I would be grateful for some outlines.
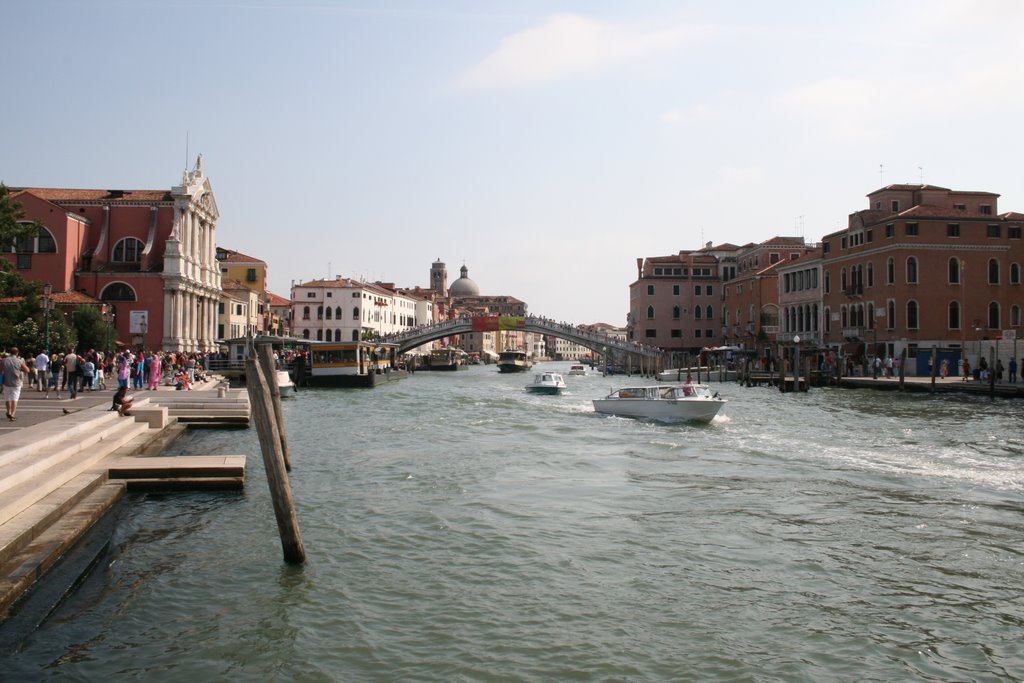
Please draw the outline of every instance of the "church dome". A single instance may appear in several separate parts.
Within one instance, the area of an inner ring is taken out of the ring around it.
[[[476,282],[468,277],[468,268],[463,264],[460,273],[460,278],[454,281],[449,288],[449,296],[456,297],[474,297],[479,296],[480,290]]]

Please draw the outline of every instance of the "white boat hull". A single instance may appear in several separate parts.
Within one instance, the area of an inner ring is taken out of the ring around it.
[[[279,395],[282,397],[288,397],[295,394],[295,386],[288,372],[286,371],[280,370],[276,372]]]
[[[712,395],[706,385],[677,385],[675,386],[660,386],[626,387],[613,392],[605,398],[592,400],[596,412],[619,416],[666,421],[680,421],[711,422],[725,404],[725,400]]]

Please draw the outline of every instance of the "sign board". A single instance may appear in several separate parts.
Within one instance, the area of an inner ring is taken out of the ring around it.
[[[1005,340],[1016,340],[1016,329],[1011,329],[1009,330],[1002,330],[1002,338]]]
[[[145,334],[148,329],[148,310],[131,310],[129,313],[130,317],[129,328],[129,334]]]

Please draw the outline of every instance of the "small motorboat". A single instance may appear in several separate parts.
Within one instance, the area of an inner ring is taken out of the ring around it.
[[[560,374],[551,372],[544,372],[536,375],[532,383],[525,386],[527,390],[534,393],[549,394],[559,394],[566,386],[564,380]]]
[[[580,376],[585,376],[587,373],[587,369],[585,365],[581,364],[575,364],[570,366],[568,373],[569,375]]]
[[[295,384],[292,380],[287,370],[276,370],[276,376],[279,394],[282,397],[289,397],[294,395],[296,390]]]
[[[593,400],[595,412],[620,416],[651,419],[665,421],[684,421],[709,422],[717,415],[726,402],[716,392],[713,396],[708,385],[690,384],[625,387],[614,391],[604,398]]]

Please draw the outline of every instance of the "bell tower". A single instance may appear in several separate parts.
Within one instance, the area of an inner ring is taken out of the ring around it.
[[[443,296],[447,294],[448,286],[448,278],[446,265],[439,259],[432,264],[430,272],[430,288],[435,292]]]

